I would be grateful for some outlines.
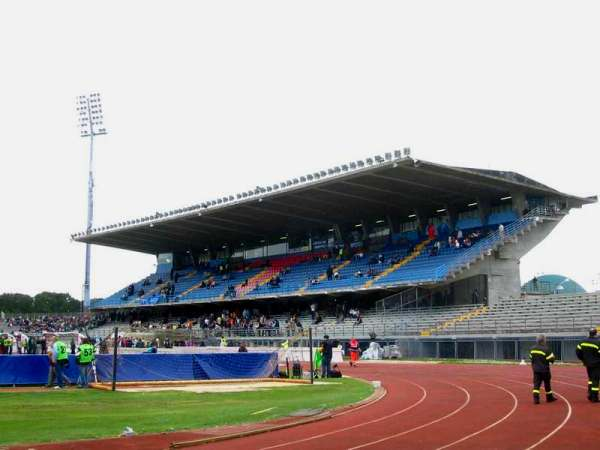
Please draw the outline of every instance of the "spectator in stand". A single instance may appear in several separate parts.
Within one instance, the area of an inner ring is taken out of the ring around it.
[[[333,276],[334,279],[337,280],[341,279],[341,273],[340,275],[339,271],[334,271]]]
[[[145,292],[143,288],[141,288],[138,292],[138,297],[140,298],[144,296],[145,294]]]
[[[363,277],[363,274],[361,270],[359,269],[358,271],[354,273],[354,276],[358,278]]]
[[[505,235],[504,234],[504,225],[502,224],[500,224],[498,228],[498,232],[499,232],[500,239],[504,239]]]
[[[330,265],[329,265],[326,271],[327,278],[328,280],[332,280],[333,276],[333,267]]]
[[[432,240],[436,238],[437,233],[436,228],[432,222],[431,221],[427,228],[427,234],[429,239]]]

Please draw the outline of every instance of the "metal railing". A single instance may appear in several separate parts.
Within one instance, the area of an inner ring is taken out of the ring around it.
[[[555,209],[546,207],[537,207],[516,221],[509,224],[501,231],[497,229],[486,236],[476,243],[469,249],[463,252],[449,263],[438,266],[433,272],[432,281],[442,281],[451,273],[460,269],[481,257],[487,252],[493,250],[498,246],[504,244],[507,238],[513,237],[531,225],[540,221],[540,217],[556,217],[557,213]]]

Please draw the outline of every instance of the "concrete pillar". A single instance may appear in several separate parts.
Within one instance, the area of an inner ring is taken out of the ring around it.
[[[429,217],[430,215],[426,210],[422,209],[417,209],[415,213],[416,215],[417,227],[421,235],[427,234],[426,233],[426,229],[429,223]]]
[[[490,213],[491,208],[489,200],[485,198],[478,198],[477,200],[478,204],[478,208],[480,219],[483,225],[487,224],[487,219]]]
[[[334,224],[332,227],[334,231],[334,237],[336,242],[343,242],[343,239],[341,230],[338,224]]]
[[[515,191],[511,192],[512,202],[512,207],[517,213],[520,218],[523,214],[523,212],[528,206],[526,198],[525,193],[521,191]]]
[[[446,208],[448,215],[449,222],[448,224],[450,228],[451,232],[452,231],[456,228],[456,226],[458,219],[458,211],[456,207],[454,206],[446,206]]]

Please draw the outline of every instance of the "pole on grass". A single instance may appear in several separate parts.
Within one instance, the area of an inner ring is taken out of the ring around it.
[[[314,382],[314,372],[313,351],[313,346],[312,331],[312,327],[309,327],[309,350],[310,370],[310,383],[313,384]]]
[[[114,338],[113,359],[113,363],[112,368],[113,372],[112,377],[112,391],[116,390],[117,367],[117,363],[118,341],[118,327],[115,327],[114,332]]]

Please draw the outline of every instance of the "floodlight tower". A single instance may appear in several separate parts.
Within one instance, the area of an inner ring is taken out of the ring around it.
[[[93,151],[94,137],[107,134],[103,124],[103,114],[100,93],[92,93],[88,95],[82,95],[77,98],[77,108],[80,131],[81,138],[89,138],[89,160],[88,183],[88,199],[87,222],[86,232],[91,233],[93,222],[93,195],[94,187],[93,164]],[[84,307],[90,303],[90,274],[91,252],[91,245],[87,242],[85,253],[85,277],[83,287],[83,293],[82,312]]]

